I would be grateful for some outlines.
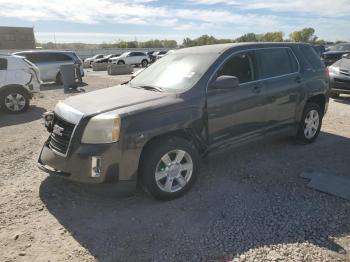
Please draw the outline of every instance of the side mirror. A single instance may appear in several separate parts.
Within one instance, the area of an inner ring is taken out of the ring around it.
[[[348,54],[344,54],[343,53],[342,58],[350,59],[350,53],[346,53]]]
[[[213,82],[212,87],[216,89],[229,89],[233,88],[238,87],[239,83],[239,81],[237,77],[233,76],[225,75],[221,75],[223,76],[220,76]]]

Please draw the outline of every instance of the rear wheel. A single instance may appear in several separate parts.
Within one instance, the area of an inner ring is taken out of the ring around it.
[[[299,129],[298,132],[297,137],[299,141],[306,144],[308,143],[312,143],[318,136],[321,128],[323,115],[321,109],[319,105],[311,102],[312,103],[307,103],[304,110],[302,119],[299,125]]]
[[[8,88],[0,95],[1,99],[1,104],[4,110],[9,113],[15,114],[24,112],[28,110],[30,102],[30,96],[28,92],[22,88],[18,87],[14,87],[12,88]]]
[[[193,185],[196,179],[199,168],[199,158],[196,149],[187,141],[183,139],[174,137],[162,140],[152,145],[144,152],[144,156],[140,168],[140,172],[146,189],[156,198],[162,200],[169,200],[177,198],[185,194]]]
[[[56,82],[55,80],[56,84],[61,85],[63,84],[62,74],[59,72],[56,77]]]

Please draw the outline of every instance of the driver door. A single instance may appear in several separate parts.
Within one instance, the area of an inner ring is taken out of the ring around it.
[[[219,68],[213,80],[215,81],[217,77],[224,75],[233,76],[237,77],[239,81],[239,85],[231,88],[219,89],[213,87],[213,84],[209,84],[207,92],[208,136],[209,134],[209,141],[211,145],[220,144],[230,140],[239,142],[249,140],[263,135],[263,131],[266,126],[265,116],[267,108],[264,83],[258,80],[256,56],[254,51],[250,51],[237,54],[228,59],[221,68]]]

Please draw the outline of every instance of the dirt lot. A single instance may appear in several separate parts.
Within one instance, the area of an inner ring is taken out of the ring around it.
[[[111,191],[94,190],[48,176],[36,168],[36,161],[41,148],[48,135],[41,123],[41,113],[53,108],[58,100],[67,97],[57,85],[45,85],[40,98],[34,100],[29,112],[22,115],[10,115],[0,114],[0,157],[1,161],[0,178],[0,261],[226,261],[232,259],[236,261],[350,261],[350,202],[311,189],[306,186],[307,181],[299,177],[300,173],[307,171],[327,172],[336,175],[350,175],[350,97],[332,100],[319,138],[313,145],[305,146],[296,144],[290,139],[264,142],[236,149],[213,156],[203,163],[202,172],[195,187],[183,198],[169,202],[156,201],[146,194],[138,193],[127,196],[117,196]],[[108,77],[103,73],[88,73],[84,80],[88,85],[82,87],[87,91],[112,86],[125,80],[129,77]]]

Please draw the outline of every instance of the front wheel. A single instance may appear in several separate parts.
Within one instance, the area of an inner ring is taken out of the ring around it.
[[[298,129],[297,139],[301,142],[306,144],[308,143],[312,143],[318,136],[321,128],[323,115],[321,109],[319,105],[314,103],[307,103],[304,110],[303,115],[303,116],[299,125],[299,131]]]
[[[165,200],[169,200],[177,198],[183,195],[191,188],[195,181],[199,170],[199,157],[195,148],[186,140],[174,137],[162,140],[152,145],[144,152],[144,156],[140,168],[142,179],[146,188],[156,199]]]
[[[117,64],[120,65],[124,65],[126,63],[123,61],[118,61]]]
[[[30,102],[30,97],[27,91],[22,88],[16,87],[12,88],[9,88],[6,90],[0,95],[1,99],[1,104],[4,110],[9,113],[15,114],[24,112],[28,110]]]
[[[144,67],[147,67],[148,63],[148,61],[147,60],[143,60],[141,64],[143,68]]]

